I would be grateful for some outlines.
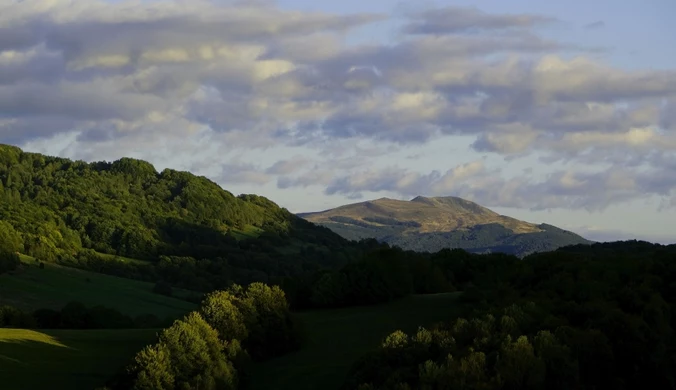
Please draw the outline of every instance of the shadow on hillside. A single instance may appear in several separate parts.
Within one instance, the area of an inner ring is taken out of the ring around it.
[[[354,363],[360,358],[380,345],[385,337],[398,329],[408,333],[415,332],[419,326],[431,327],[435,323],[451,321],[470,309],[459,300],[460,292],[425,295],[414,295],[380,305],[327,309],[300,312],[298,315],[307,331],[307,341],[303,348],[296,352],[258,364],[254,368],[251,389],[256,390],[272,389],[289,390],[339,389]]]
[[[138,329],[118,330],[44,330],[34,331],[19,329],[0,329],[0,388],[4,390],[11,389],[66,389],[70,390],[91,389],[102,385],[123,367],[128,364],[135,354],[145,346],[153,342],[157,330],[142,330]]]
[[[20,329],[0,329],[0,357],[3,361],[26,365],[28,361],[33,361],[45,359],[58,355],[68,350],[75,350],[54,336],[50,335],[48,331],[36,331]],[[0,366],[0,372],[3,371],[1,364]]]

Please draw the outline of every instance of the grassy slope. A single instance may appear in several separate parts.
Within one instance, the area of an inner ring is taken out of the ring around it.
[[[430,325],[436,322],[449,320],[458,316],[460,307],[456,301],[458,293],[409,297],[386,305],[306,312],[297,314],[303,322],[308,338],[308,343],[301,351],[257,365],[253,374],[253,389],[259,390],[306,389],[337,389],[341,385],[351,366],[356,360],[370,350],[376,348],[384,338],[393,331],[400,329],[408,332],[416,330],[419,325]]]
[[[46,330],[37,331],[18,329],[0,329],[0,386],[3,390],[28,389],[65,389],[70,390],[85,389],[89,390],[102,385],[122,367],[127,364],[134,355],[146,345],[153,342],[158,331],[150,329],[118,330]]]
[[[48,263],[40,270],[33,259],[22,257],[24,264],[22,269],[11,274],[0,274],[0,304],[8,304],[29,311],[41,308],[59,309],[71,301],[79,301],[88,306],[102,305],[116,309],[125,314],[133,316],[141,314],[154,314],[163,320],[168,317],[177,318],[196,308],[194,304],[179,299],[163,296],[152,292],[153,284],[84,271]]]

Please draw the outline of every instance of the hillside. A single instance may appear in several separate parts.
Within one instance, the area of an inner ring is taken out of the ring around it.
[[[371,238],[410,250],[435,252],[445,248],[461,248],[473,252],[501,252],[523,256],[536,252],[553,250],[563,246],[591,242],[575,234],[550,225],[529,223],[496,213],[475,203],[456,197],[445,197],[429,198],[419,196],[410,201],[403,201],[384,198],[376,200],[352,204],[321,212],[297,214],[308,221],[327,227],[347,239],[356,240]]]
[[[40,309],[60,310],[69,302],[78,301],[89,307],[101,305],[114,309],[126,315],[133,316],[151,314],[162,320],[179,318],[195,308],[195,304],[184,300],[195,293],[173,289],[172,297],[161,295],[153,292],[153,283],[137,281],[105,275],[48,263],[41,268],[33,260],[25,259],[21,268],[12,273],[0,274],[0,305],[10,305],[28,313]]]
[[[344,263],[349,255],[349,246],[345,240],[328,230],[306,222],[265,198],[254,195],[233,195],[205,177],[168,169],[159,172],[148,162],[127,158],[111,162],[97,162],[89,163],[25,152],[13,146],[0,145],[0,251],[23,253],[43,261],[59,263],[104,273],[151,281],[163,279],[186,288],[207,291],[234,281],[242,283],[292,275],[309,270]],[[149,262],[122,262],[121,257],[145,260]]]
[[[112,376],[131,359],[135,353],[156,338],[157,329],[92,330],[48,330],[4,329],[0,328],[0,381],[3,389],[9,390],[32,389],[64,389],[71,390],[96,388]]]

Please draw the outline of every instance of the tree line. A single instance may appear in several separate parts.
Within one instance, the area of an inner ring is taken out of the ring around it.
[[[26,312],[10,305],[0,305],[0,328],[49,329],[122,329],[145,328],[161,328],[170,325],[174,318],[166,318],[162,319],[153,314],[141,314],[135,317],[128,316],[115,309],[100,305],[89,307],[80,302],[74,301],[68,303],[58,310],[43,308],[30,312]]]
[[[464,291],[469,298],[477,293],[477,286],[494,284],[510,269],[521,261],[516,256],[501,254],[472,254],[460,249],[445,249],[434,254],[406,251],[396,247],[391,248],[385,244],[370,243],[368,249],[356,260],[340,268],[332,270],[321,270],[313,273],[282,279],[281,284],[287,293],[293,309],[306,309],[329,308],[376,304],[391,301],[412,294],[431,294],[458,291]]]

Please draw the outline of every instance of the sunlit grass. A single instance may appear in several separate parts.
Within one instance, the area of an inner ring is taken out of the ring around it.
[[[36,331],[24,329],[0,329],[0,343],[12,343],[33,342],[42,343],[54,346],[67,348],[67,346],[63,344],[55,338],[47,334]]]
[[[128,363],[136,353],[146,345],[153,343],[159,330],[151,329],[101,330],[44,330],[0,329],[0,389],[7,390],[42,389],[71,390],[86,389],[90,390],[102,385]]]

